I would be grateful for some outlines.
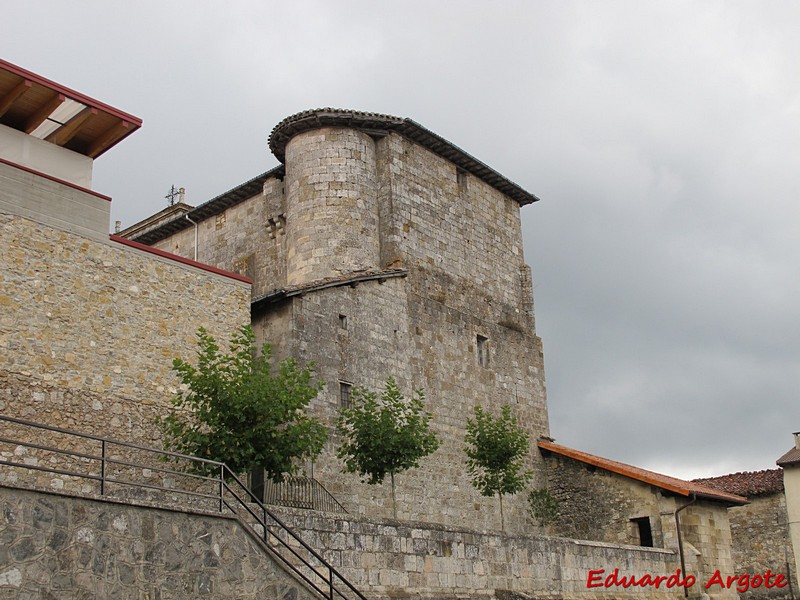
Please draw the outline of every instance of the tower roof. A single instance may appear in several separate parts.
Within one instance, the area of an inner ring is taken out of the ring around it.
[[[323,108],[304,111],[287,117],[274,127],[269,137],[269,146],[274,155],[284,163],[286,146],[292,137],[304,132],[324,127],[348,127],[378,137],[395,132],[415,142],[446,159],[515,200],[521,205],[527,205],[540,199],[528,192],[496,171],[445,139],[439,136],[411,119],[382,114],[356,111],[347,109]]]

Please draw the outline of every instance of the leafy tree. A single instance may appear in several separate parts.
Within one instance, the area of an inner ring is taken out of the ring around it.
[[[474,408],[475,420],[468,419],[465,439],[468,471],[472,479],[473,486],[484,496],[488,497],[498,495],[500,503],[501,525],[505,532],[502,496],[508,494],[515,494],[521,491],[532,477],[532,472],[525,469],[525,461],[529,448],[528,434],[517,425],[516,418],[511,416],[510,407],[506,404],[502,409],[502,415],[496,418],[478,406]]]
[[[531,521],[537,523],[540,527],[544,527],[554,522],[559,517],[559,502],[545,487],[537,490],[531,490],[528,495],[528,516]]]
[[[388,473],[391,480],[393,508],[393,515],[397,518],[395,487],[395,474],[417,466],[420,460],[436,451],[441,443],[439,437],[430,430],[431,415],[424,410],[424,392],[418,389],[408,401],[401,393],[394,377],[389,377],[379,400],[376,393],[361,387],[354,388],[351,397],[351,405],[340,410],[338,428],[345,438],[337,453],[338,457],[344,461],[344,471],[358,474],[369,484],[381,484]]]
[[[183,384],[180,391],[173,399],[170,414],[158,420],[165,437],[165,446],[170,450],[223,462],[236,474],[263,467],[272,481],[280,482],[284,474],[296,472],[298,460],[313,459],[320,453],[326,439],[326,430],[318,420],[306,415],[308,404],[320,391],[322,384],[312,382],[313,365],[302,367],[291,359],[283,361],[274,374],[270,363],[271,349],[266,343],[258,354],[252,328],[246,324],[231,336],[228,354],[222,351],[214,338],[202,327],[197,334],[198,348],[196,366],[180,359],[173,360],[173,368]]]

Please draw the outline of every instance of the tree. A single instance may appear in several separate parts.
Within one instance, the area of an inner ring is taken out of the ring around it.
[[[158,419],[165,437],[165,446],[173,451],[223,462],[236,474],[264,468],[270,480],[281,482],[284,474],[296,472],[298,460],[313,459],[319,454],[326,440],[326,430],[317,419],[307,416],[306,411],[309,403],[320,391],[322,383],[312,383],[313,363],[303,368],[290,358],[281,362],[276,373],[272,373],[270,345],[265,344],[257,354],[252,328],[246,324],[231,336],[228,354],[222,351],[214,338],[203,327],[196,333],[198,344],[196,367],[181,359],[175,359],[172,367],[182,382],[181,391],[171,400],[172,408],[168,416]]]
[[[400,391],[394,377],[389,377],[379,400],[376,393],[361,387],[354,388],[351,397],[351,406],[341,408],[337,426],[345,438],[336,455],[344,461],[344,471],[359,474],[369,485],[381,484],[388,473],[391,479],[393,514],[397,518],[395,487],[395,475],[410,468],[418,466],[420,460],[436,451],[440,444],[440,439],[430,428],[431,415],[424,410],[424,392],[417,389],[408,401]]]
[[[516,418],[511,416],[510,407],[506,404],[502,409],[502,415],[496,418],[478,406],[474,408],[475,420],[468,419],[465,439],[468,471],[472,479],[473,486],[484,496],[490,497],[496,494],[500,498],[501,526],[505,532],[502,496],[508,494],[515,494],[521,491],[532,477],[532,472],[525,469],[525,461],[529,448],[528,434],[517,425]]]

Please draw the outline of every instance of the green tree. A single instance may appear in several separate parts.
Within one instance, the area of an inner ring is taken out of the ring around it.
[[[281,362],[275,374],[270,363],[271,349],[266,343],[257,354],[252,328],[246,324],[231,336],[228,354],[222,351],[214,338],[203,327],[196,333],[198,345],[196,366],[181,359],[174,360],[172,367],[182,382],[181,391],[171,400],[172,408],[168,415],[158,420],[165,437],[165,447],[176,452],[225,462],[235,474],[263,467],[271,481],[280,482],[285,474],[296,472],[298,460],[315,459],[323,447],[327,434],[323,424],[306,414],[308,404],[320,391],[322,384],[312,382],[313,365],[302,367],[290,358]]]
[[[472,479],[473,486],[484,496],[490,497],[498,494],[500,503],[501,525],[504,532],[503,495],[512,495],[522,491],[532,476],[532,472],[525,469],[525,462],[529,449],[528,434],[518,426],[516,418],[511,415],[510,406],[506,405],[502,407],[502,415],[496,418],[478,406],[474,408],[475,420],[468,419],[465,439],[468,471]]]
[[[423,409],[425,397],[422,390],[416,390],[411,398],[407,400],[400,391],[394,377],[389,377],[379,400],[376,393],[361,387],[354,388],[351,397],[351,406],[341,408],[337,426],[345,438],[336,455],[344,461],[344,471],[358,474],[369,484],[382,484],[387,474],[390,475],[394,518],[397,518],[395,487],[395,475],[410,468],[418,466],[420,460],[436,451],[440,444],[439,438],[430,428],[431,415]]]

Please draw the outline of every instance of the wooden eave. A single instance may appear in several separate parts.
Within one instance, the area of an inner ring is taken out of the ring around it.
[[[55,123],[51,117],[53,111],[61,106],[67,99],[80,105],[78,114],[62,123],[41,139],[94,159],[142,126],[142,121],[138,118],[0,59],[0,124],[30,134],[49,119]]]

